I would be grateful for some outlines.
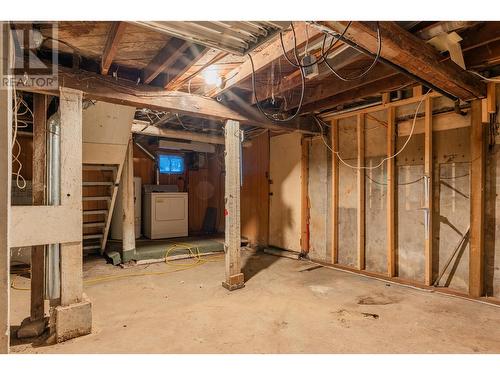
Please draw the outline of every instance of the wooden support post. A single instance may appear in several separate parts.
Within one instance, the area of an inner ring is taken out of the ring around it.
[[[433,284],[433,201],[434,198],[433,193],[433,143],[432,108],[432,98],[428,97],[425,100],[424,140],[424,174],[426,190],[425,204],[424,211],[426,216],[425,251],[425,284],[429,286]]]
[[[419,97],[423,95],[423,89],[422,85],[416,85],[418,86],[414,86],[412,90],[413,92],[413,97]]]
[[[226,278],[222,285],[229,290],[234,290],[244,287],[244,276],[241,270],[240,248],[241,244],[240,223],[240,183],[241,139],[240,126],[238,121],[228,120],[225,126],[225,209],[225,274]]]
[[[338,120],[333,120],[331,123],[331,146],[334,151],[332,154],[332,220],[332,263],[337,265],[338,261],[338,223],[339,215],[338,217],[339,191],[339,161],[336,152],[338,152],[339,146],[339,137]]]
[[[487,85],[487,110],[488,114],[496,113],[496,104],[497,106],[496,97],[496,83],[494,82],[488,82]]]
[[[33,205],[46,205],[46,172],[47,108],[47,96],[42,94],[33,94],[33,161],[32,184],[32,199]],[[45,258],[45,245],[32,246],[31,253],[31,310],[30,317],[31,321],[36,321],[44,318],[44,304]]]
[[[82,210],[82,92],[76,90],[61,88],[60,95],[61,132],[61,205]],[[82,301],[83,285],[82,252],[82,241],[78,242],[61,244],[60,253],[61,287],[61,305],[66,306]],[[76,224],[82,229],[82,215]]]
[[[396,172],[395,174],[396,161],[394,157],[387,160],[387,272],[389,277],[396,277],[396,219],[395,221],[396,213]],[[395,143],[396,139],[395,124],[395,107],[390,107],[387,111],[387,158],[391,157],[396,151]]]
[[[0,352],[5,354],[9,352],[10,333],[10,269],[10,258],[9,235],[10,218],[12,158],[12,89],[5,87],[1,87],[0,90],[0,194]],[[5,22],[0,22],[0,78],[9,73],[4,71],[4,67],[10,66],[9,55],[11,51],[9,24]],[[9,51],[8,55],[3,54],[4,51]]]
[[[358,269],[363,270],[365,269],[365,169],[360,168],[357,170],[358,198],[357,223],[357,239],[358,261]],[[365,114],[357,114],[357,130],[358,162],[358,167],[363,167],[365,163]]]
[[[485,197],[485,170],[487,127],[482,125],[481,118],[481,100],[475,100],[471,102],[471,165],[470,224],[470,244],[469,267],[469,294],[473,297],[477,298],[483,295],[484,267],[484,237],[485,227],[484,219]]]
[[[135,251],[135,230],[134,183],[133,179],[134,175],[133,170],[133,144],[132,137],[130,137],[128,146],[122,171],[122,181],[121,179],[122,187],[121,191],[122,207],[123,210],[122,215],[122,261],[130,261]]]
[[[309,151],[310,139],[302,135],[301,142],[301,240],[300,238],[301,246],[301,253],[309,253],[309,197],[308,190],[309,168]]]

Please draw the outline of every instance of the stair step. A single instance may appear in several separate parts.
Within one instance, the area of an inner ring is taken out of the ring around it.
[[[92,171],[115,171],[117,168],[115,166],[103,165],[83,165],[83,170]]]
[[[83,223],[83,228],[89,228],[100,227],[104,227],[106,223],[107,222],[102,221],[100,222],[93,222]]]
[[[103,236],[103,234],[101,233],[99,234],[95,234],[83,235],[83,238],[84,240],[89,239],[102,238]]]
[[[85,210],[84,212],[83,210],[83,215],[106,215],[108,211],[106,210]]]
[[[87,246],[83,246],[83,250],[90,250],[101,249],[101,246],[99,245],[89,245]]]
[[[85,196],[81,199],[83,199],[83,201],[101,201],[105,200],[107,201],[111,200],[111,197],[107,196]]]
[[[109,181],[84,181],[83,184],[83,186],[113,186],[114,184],[113,182]]]

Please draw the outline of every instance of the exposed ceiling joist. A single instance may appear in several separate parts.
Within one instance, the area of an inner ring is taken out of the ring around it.
[[[199,74],[205,69],[214,64],[228,55],[228,52],[219,52],[209,61],[196,69],[188,76],[184,78],[181,78],[181,75],[170,81],[165,88],[165,89],[174,91],[179,89],[186,83],[193,78]]]
[[[463,100],[469,100],[484,97],[486,93],[486,85],[476,77],[462,69],[457,65],[450,61],[441,62],[442,56],[431,46],[394,23],[384,21],[379,23],[382,40],[381,56],[423,80],[430,83],[448,93]],[[372,53],[376,53],[378,45],[376,22],[354,21],[350,26],[345,35],[346,38]],[[331,30],[341,34],[345,29],[347,22],[322,21],[315,24],[321,28]]]
[[[306,94],[303,101],[303,110],[309,108],[314,105],[315,102],[320,102],[326,99],[330,100],[330,107],[340,104],[335,101],[329,99],[347,91],[354,92],[351,90],[375,83],[379,81],[397,74],[394,70],[384,65],[378,64],[368,75],[355,81],[346,82],[336,78],[331,77],[323,82],[320,82],[318,86],[312,87]],[[290,110],[296,107],[297,103],[289,106],[286,110]],[[352,97],[352,99],[361,98],[363,97]],[[386,89],[390,89],[389,85]]]
[[[167,78],[163,84],[165,89],[169,90],[169,85],[185,73],[188,69],[199,61],[210,49],[206,47],[196,45],[192,45],[186,52],[185,54],[181,55],[177,61],[172,67],[171,72],[167,73]]]
[[[101,74],[106,75],[108,74],[109,69],[118,50],[118,46],[124,34],[126,27],[126,23],[119,21],[112,23],[105,45],[102,55],[101,66]]]
[[[177,38],[173,38],[167,42],[167,43],[158,53],[144,69],[143,72],[142,83],[148,84],[152,82],[156,77],[174,64],[177,60],[189,47],[190,43]]]
[[[283,79],[278,87],[271,88],[270,85],[258,85],[256,88],[257,96],[261,101],[270,97],[274,94],[274,96],[287,95],[291,90],[300,89],[301,85],[301,77],[300,70],[297,70]],[[330,54],[329,63],[338,70],[342,69],[361,60],[366,59],[366,56],[346,45],[344,45],[338,49],[335,54]],[[319,71],[317,76],[306,79],[306,85],[321,84],[321,81],[328,78],[332,74],[329,68],[324,64],[319,64],[318,69]],[[255,104],[255,99],[252,95],[252,103]]]
[[[282,57],[283,55],[283,51],[279,37],[266,47],[259,51],[252,54],[256,73],[257,72],[269,66],[274,61]],[[210,96],[214,97],[239,84],[252,75],[252,67],[248,58],[246,61],[236,68],[229,72],[223,80],[224,84],[222,88],[218,88],[209,93]],[[306,33],[306,24],[302,23],[295,26],[296,42],[298,49],[306,43],[308,34],[310,41],[314,40],[323,35],[323,33],[311,27],[308,27],[308,33]],[[294,40],[292,32],[289,32],[283,35],[283,40],[285,47],[285,51],[288,53],[294,49]]]
[[[330,109],[335,106],[339,106],[353,101],[353,99],[379,95],[383,92],[391,91],[403,85],[410,84],[413,82],[410,78],[400,73],[392,73],[390,74],[379,78],[370,82],[370,83],[349,89],[317,101],[313,102],[302,107],[303,112],[307,113],[312,112],[318,112]]]
[[[213,144],[224,144],[224,137],[212,135],[203,134],[199,134],[194,132],[175,130],[158,127],[149,125],[134,121],[132,125],[131,131],[132,133],[150,136],[154,136],[168,138],[187,140],[195,141]]]

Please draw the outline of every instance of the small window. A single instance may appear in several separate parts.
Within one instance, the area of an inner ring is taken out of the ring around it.
[[[161,174],[183,174],[185,169],[184,162],[184,157],[180,155],[159,155],[159,170]]]

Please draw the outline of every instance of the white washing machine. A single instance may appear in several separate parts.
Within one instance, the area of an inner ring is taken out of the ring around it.
[[[149,238],[153,239],[179,237],[183,237],[188,235],[188,193],[184,192],[148,192],[146,191],[143,198],[144,219],[144,235]]]

